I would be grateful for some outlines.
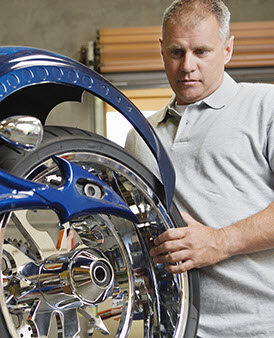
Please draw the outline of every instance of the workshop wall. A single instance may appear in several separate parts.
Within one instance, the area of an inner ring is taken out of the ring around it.
[[[0,0],[1,9],[0,14],[0,45],[23,45],[46,49],[60,53],[79,60],[81,47],[87,45],[88,40],[95,40],[97,29],[108,27],[143,26],[160,25],[163,11],[170,4],[171,0],[69,0]],[[273,20],[274,10],[274,0],[225,0],[232,13],[232,21],[246,21]],[[76,126],[86,128],[91,125],[90,116],[86,112],[86,107],[82,108],[77,107],[77,116]],[[70,104],[67,109],[66,121],[75,120],[74,109]],[[55,121],[65,123],[60,115],[61,121]]]
[[[79,58],[80,50],[81,46],[86,44],[88,40],[94,40],[96,37],[96,30],[105,27],[144,26],[160,25],[163,11],[171,2],[171,0],[65,0],[11,0],[7,1],[1,0],[0,23],[0,45],[28,45],[55,51],[77,59]],[[224,2],[228,5],[232,13],[232,21],[246,21],[273,20],[274,12],[274,0],[225,0]]]

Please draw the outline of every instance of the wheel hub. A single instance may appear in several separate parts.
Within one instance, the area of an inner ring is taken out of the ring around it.
[[[73,252],[69,252],[62,255],[53,255],[48,258],[38,267],[30,263],[21,268],[20,275],[26,279],[37,285],[36,292],[39,290],[48,305],[56,310],[61,309],[65,309],[79,307],[79,301],[81,306],[90,305],[104,301],[111,292],[114,279],[114,274],[112,266],[106,258],[102,256],[100,251],[93,249],[83,249]]]
[[[87,305],[102,301],[106,298],[106,294],[110,291],[114,278],[114,274],[113,269],[111,265],[108,260],[99,256],[99,251],[97,252],[94,250],[89,249],[78,252],[74,255],[70,262],[68,272],[68,281],[71,287],[72,293],[76,295],[80,299]]]

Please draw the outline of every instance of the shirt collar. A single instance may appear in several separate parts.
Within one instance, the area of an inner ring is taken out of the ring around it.
[[[236,94],[237,92],[237,84],[225,71],[223,81],[219,88],[209,96],[202,100],[204,103],[214,109],[220,109],[226,106],[232,99]]]
[[[178,114],[174,108],[176,100],[176,96],[174,94],[171,99],[170,99],[168,103],[163,109],[158,112],[157,117],[158,123],[160,123],[164,121],[168,113],[170,113],[170,115]]]

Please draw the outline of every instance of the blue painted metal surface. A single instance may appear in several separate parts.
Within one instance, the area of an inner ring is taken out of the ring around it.
[[[0,170],[0,213],[4,212],[8,212],[12,210],[31,209],[53,209],[58,215],[62,224],[81,215],[94,214],[101,214],[114,215],[129,219],[134,223],[138,223],[138,218],[131,211],[128,206],[108,185],[92,174],[78,166],[62,158],[55,157],[54,160],[58,165],[63,174],[65,181],[63,185],[57,188],[27,180],[15,176]],[[102,198],[97,198],[87,196],[77,189],[76,185],[79,180],[84,180],[99,187],[102,191]]]
[[[25,88],[42,84],[54,83],[82,89],[91,93],[101,98],[112,106],[127,118],[144,140],[152,152],[158,163],[161,176],[165,191],[166,205],[169,211],[174,192],[175,182],[175,173],[167,154],[154,131],[141,113],[132,102],[107,80],[97,73],[76,61],[64,56],[58,54],[43,50],[25,47],[0,47],[0,103],[12,95]]]

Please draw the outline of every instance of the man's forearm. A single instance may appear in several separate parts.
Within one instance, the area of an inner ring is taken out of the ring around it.
[[[224,243],[224,249],[227,254],[228,258],[235,255],[256,252],[272,248],[274,248],[274,201],[265,209],[256,214],[249,217],[236,223],[219,230],[223,232],[224,238],[223,245]]]

